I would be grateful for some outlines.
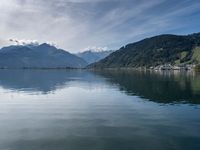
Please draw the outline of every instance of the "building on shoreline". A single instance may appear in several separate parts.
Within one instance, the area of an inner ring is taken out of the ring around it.
[[[152,66],[149,68],[152,70],[193,70],[194,69],[196,65],[192,64],[190,64],[184,65],[186,64],[182,65],[177,65],[165,64],[163,65],[159,65],[154,67]]]

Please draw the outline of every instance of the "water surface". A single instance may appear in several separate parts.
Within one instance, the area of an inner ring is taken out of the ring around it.
[[[190,72],[179,73],[161,72],[112,71],[94,71],[96,72],[72,70],[70,71],[62,70],[0,70],[0,150],[85,150],[150,150],[169,150],[200,150],[200,75]]]

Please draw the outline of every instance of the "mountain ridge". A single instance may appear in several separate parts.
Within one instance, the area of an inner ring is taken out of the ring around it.
[[[96,62],[97,62],[102,59],[106,57],[112,53],[113,52],[115,51],[113,50],[98,51],[87,50],[87,51],[80,52],[76,54],[77,56],[83,59],[89,64]]]
[[[156,66],[166,64],[178,65],[183,64],[196,64],[200,63],[200,33],[196,33],[192,34],[186,35],[181,35],[165,34],[152,37],[141,40],[140,41],[128,44],[127,45],[122,47],[118,50],[111,54],[107,57],[100,61],[96,63],[94,63],[88,66],[88,68],[104,68],[137,67],[146,67],[148,68],[152,66]],[[197,57],[193,56],[197,54]]]
[[[13,45],[7,47],[3,47],[0,51],[0,68],[84,68],[87,64],[84,60],[64,50],[60,49],[58,49],[54,46],[52,46],[46,43],[37,46],[33,46],[29,45],[30,46],[18,45],[15,46]]]

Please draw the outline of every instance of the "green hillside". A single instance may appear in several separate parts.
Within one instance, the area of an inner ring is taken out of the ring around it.
[[[200,33],[196,33],[198,34],[193,34],[184,36],[172,35],[161,35],[145,39],[135,43],[129,44],[121,48],[117,51],[109,55],[109,56],[102,60],[89,66],[89,67],[96,68],[100,68],[133,67],[147,67],[160,65],[165,64],[179,65],[180,64],[196,64],[200,63]]]

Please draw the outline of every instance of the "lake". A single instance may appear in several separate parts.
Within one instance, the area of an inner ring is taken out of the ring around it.
[[[200,150],[200,75],[192,72],[143,72],[127,70],[94,71],[74,70],[0,70],[0,150],[151,150]]]

